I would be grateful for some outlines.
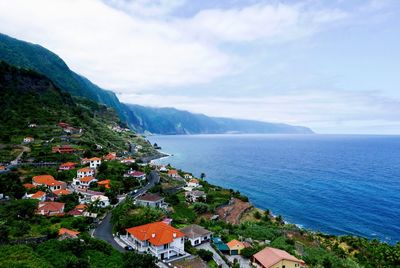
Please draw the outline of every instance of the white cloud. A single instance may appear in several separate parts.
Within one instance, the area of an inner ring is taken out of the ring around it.
[[[232,8],[227,10],[205,10],[190,18],[169,18],[163,17],[183,4],[184,0],[160,1],[141,0],[137,1],[119,0],[100,1],[88,0],[40,0],[32,1],[16,0],[10,1],[0,0],[0,31],[15,37],[41,44],[61,56],[72,69],[82,74],[101,86],[122,93],[137,92],[149,89],[182,86],[211,82],[218,78],[238,73],[246,64],[239,54],[228,53],[219,46],[220,42],[239,42],[259,39],[282,40],[297,38],[308,35],[327,22],[339,19],[344,15],[336,11],[323,10],[309,11],[299,5],[254,5],[239,9]]]

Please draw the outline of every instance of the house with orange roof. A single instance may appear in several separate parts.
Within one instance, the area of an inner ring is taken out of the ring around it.
[[[178,170],[168,170],[168,176],[172,178],[176,178],[180,176],[179,175],[177,171]]]
[[[75,150],[72,146],[68,145],[61,145],[63,146],[58,146],[52,147],[52,152],[54,153],[67,154],[74,153],[75,151]]]
[[[64,215],[64,212],[65,204],[60,202],[39,202],[36,214],[47,216],[57,216]]]
[[[116,152],[111,152],[109,153],[102,158],[106,161],[109,161],[116,160],[117,157]]]
[[[200,186],[199,181],[199,180],[192,178],[194,179],[190,179],[187,183],[187,186],[190,187],[195,188]]]
[[[71,162],[65,162],[67,163],[63,163],[59,166],[59,170],[70,170],[75,168],[76,164],[77,163]]]
[[[106,189],[110,189],[110,180],[101,180],[103,181],[99,181],[97,182],[98,186],[102,186],[106,188]]]
[[[89,163],[89,158],[82,158],[81,161],[81,165],[85,165]]]
[[[27,144],[33,142],[34,140],[34,138],[30,136],[28,136],[23,139],[23,143]]]
[[[97,169],[97,166],[98,168],[101,164],[101,158],[97,157],[94,157],[89,159],[89,164],[90,168]]]
[[[4,165],[0,165],[0,171],[2,171],[6,170],[6,167]]]
[[[121,238],[139,252],[146,252],[151,254],[157,258],[162,260],[177,256],[183,256],[187,254],[184,250],[184,238],[185,236],[183,232],[163,222],[155,222],[126,229],[127,234]]]
[[[31,189],[35,188],[35,185],[34,185],[30,183],[26,183],[22,185],[27,189]]]
[[[283,267],[288,268],[305,268],[306,266],[304,261],[293,256],[287,252],[283,250],[278,249],[269,247],[267,247],[252,256],[251,261],[253,265],[258,268],[272,268],[279,267],[279,268]]]
[[[32,183],[35,187],[38,186],[44,186],[48,188],[52,191],[63,189],[66,189],[66,183],[61,181],[55,180],[53,176],[49,175],[37,175],[39,176],[34,176],[32,179]]]
[[[60,240],[75,238],[78,238],[78,236],[80,233],[80,232],[72,230],[65,228],[61,228],[58,233],[59,239]]]
[[[92,169],[88,167],[83,167],[85,168],[78,169],[77,172],[77,178],[81,178],[89,176],[94,176],[95,172],[94,169]]]
[[[245,245],[241,242],[235,239],[233,240],[232,240],[226,244],[228,246],[229,250],[229,254],[232,255],[240,255],[242,250],[245,248]]]
[[[52,192],[58,197],[62,196],[63,195],[68,195],[72,193],[68,190],[66,189],[59,189],[61,190],[56,190]]]
[[[135,159],[131,157],[126,157],[128,158],[125,158],[119,161],[122,163],[126,164],[130,164],[135,163]]]
[[[26,194],[24,197],[24,198],[29,199],[36,199],[43,202],[44,201],[46,200],[46,193],[42,191],[37,191],[36,193],[30,194]]]
[[[73,185],[78,187],[81,188],[85,189],[89,188],[91,183],[97,182],[97,179],[95,177],[91,176],[84,176],[86,177],[77,178],[73,179]]]

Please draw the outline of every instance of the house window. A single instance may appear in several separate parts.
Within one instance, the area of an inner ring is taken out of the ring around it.
[[[169,244],[165,244],[164,247],[164,249],[168,249],[169,248]]]

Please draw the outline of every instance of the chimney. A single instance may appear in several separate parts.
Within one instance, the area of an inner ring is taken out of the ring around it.
[[[173,238],[176,238],[177,234],[175,233],[173,233]]]
[[[152,233],[151,237],[152,235],[152,238],[155,238],[156,234],[154,233]]]

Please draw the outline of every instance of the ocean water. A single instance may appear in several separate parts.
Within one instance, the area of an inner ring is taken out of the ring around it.
[[[253,204],[264,209],[270,209],[273,214],[283,216],[286,221],[297,224],[308,229],[339,235],[350,234],[379,239],[391,243],[400,242],[400,136],[323,135],[194,135],[192,136],[152,136],[148,137],[151,142],[156,142],[161,146],[163,151],[174,155],[157,161],[165,164],[170,163],[175,166],[191,172],[198,176],[203,172],[207,175],[206,179],[211,183],[240,191],[248,196]]]

